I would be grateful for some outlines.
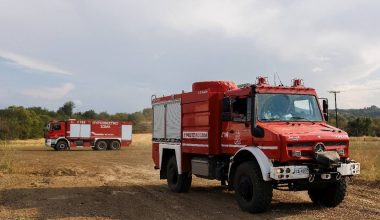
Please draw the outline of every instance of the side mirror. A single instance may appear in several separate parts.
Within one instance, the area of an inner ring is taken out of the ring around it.
[[[325,99],[323,101],[323,115],[326,121],[328,121],[329,116],[328,109],[328,101],[329,100]]]
[[[263,138],[265,135],[264,130],[263,128],[259,126],[254,126],[256,127],[251,127],[251,132],[254,137]]]

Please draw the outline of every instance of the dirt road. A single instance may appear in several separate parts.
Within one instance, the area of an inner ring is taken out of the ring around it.
[[[42,146],[24,147],[17,147],[13,156],[18,166],[24,168],[14,174],[0,174],[0,219],[55,219],[59,218],[74,219],[241,219],[254,218],[271,219],[275,218],[284,219],[318,219],[322,218],[333,219],[380,219],[380,193],[379,184],[369,183],[362,181],[355,181],[350,185],[348,196],[344,203],[335,209],[321,208],[312,204],[305,192],[283,192],[275,191],[271,210],[265,214],[254,215],[242,212],[238,207],[234,198],[234,194],[219,186],[219,182],[200,179],[194,177],[191,192],[184,194],[175,194],[168,191],[165,181],[159,180],[159,172],[153,169],[148,135],[134,135],[134,145],[125,150],[100,152],[85,150],[76,150],[64,152],[56,152]]]

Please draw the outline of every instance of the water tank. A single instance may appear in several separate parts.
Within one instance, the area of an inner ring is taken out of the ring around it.
[[[212,92],[225,92],[229,90],[237,89],[238,88],[236,84],[234,82],[230,81],[205,81],[201,82],[194,82],[192,86],[193,92],[200,91],[208,90]]]

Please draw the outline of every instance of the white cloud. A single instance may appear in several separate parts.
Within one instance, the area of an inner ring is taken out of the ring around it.
[[[333,89],[345,90],[339,97],[340,106],[364,107],[373,104],[379,105],[380,90],[369,92],[350,92],[351,89],[365,89],[358,83],[367,82],[373,79],[379,79],[380,59],[380,31],[376,22],[380,17],[378,10],[380,1],[362,1],[348,0],[344,2],[327,0],[314,1],[240,0],[197,0],[189,1],[167,0],[158,1],[142,0],[138,1],[126,0],[105,1],[95,0],[85,3],[78,1],[41,1],[38,7],[33,7],[35,3],[20,3],[16,1],[2,5],[0,9],[2,33],[0,37],[0,48],[9,51],[16,51],[24,56],[8,54],[6,59],[20,66],[28,68],[68,75],[72,72],[47,64],[28,57],[65,61],[65,68],[77,70],[73,78],[75,85],[81,85],[81,89],[74,90],[67,98],[86,100],[80,108],[113,111],[137,111],[143,106],[149,106],[149,98],[152,93],[167,94],[191,88],[191,82],[199,80],[220,79],[229,79],[241,82],[252,82],[258,73],[263,73],[269,76],[278,71],[284,83],[295,77],[304,78],[306,84],[315,88],[325,97],[332,97],[326,91]],[[27,87],[26,82],[32,83],[36,89],[40,81],[46,83],[45,74],[31,82],[11,79],[10,73],[4,81],[4,86],[16,90]],[[100,97],[108,103],[100,103],[94,96]],[[141,98],[136,100],[132,97],[137,92]],[[51,102],[40,102],[44,105],[52,105]],[[13,95],[9,100],[20,100]],[[124,81],[137,87],[126,86]],[[58,83],[55,78],[50,83]]]
[[[184,3],[180,3],[174,4],[177,10],[173,10],[164,17],[166,20],[162,22],[170,27],[182,32],[189,34],[195,34],[199,32],[218,31],[232,37],[247,36],[251,36],[262,31],[271,22],[279,15],[278,7],[274,5],[271,7],[265,7],[263,4],[245,0],[241,1],[223,0],[197,0]]]
[[[368,107],[371,105],[379,105],[378,98],[380,90],[380,80],[372,80],[367,82],[357,83],[348,83],[335,87],[334,91],[335,90],[342,91],[338,96],[338,101],[341,108],[356,108],[359,106],[364,107]]]
[[[35,98],[47,100],[58,100],[63,98],[74,89],[75,86],[71,83],[67,83],[63,84],[59,87],[51,87],[26,89],[22,91],[21,92],[22,95],[29,96]]]
[[[4,59],[15,65],[26,68],[39,71],[58,74],[68,75],[72,75],[72,73],[50,64],[27,57],[19,54],[1,51],[0,52],[0,58]]]

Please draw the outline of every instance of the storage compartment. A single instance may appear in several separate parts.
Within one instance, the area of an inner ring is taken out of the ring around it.
[[[191,160],[192,172],[194,175],[210,179],[214,179],[216,178],[215,167],[216,166],[216,162],[214,159],[210,158],[209,158],[196,157]]]
[[[153,128],[153,139],[156,140],[169,141],[167,140],[174,141],[180,141],[181,137],[181,100],[173,100],[167,101],[163,103],[155,104],[153,106],[153,115],[154,119]]]
[[[132,140],[132,125],[122,125],[122,132],[121,139],[124,140]]]
[[[91,137],[91,125],[89,124],[70,124],[70,137],[75,138],[87,138]]]

